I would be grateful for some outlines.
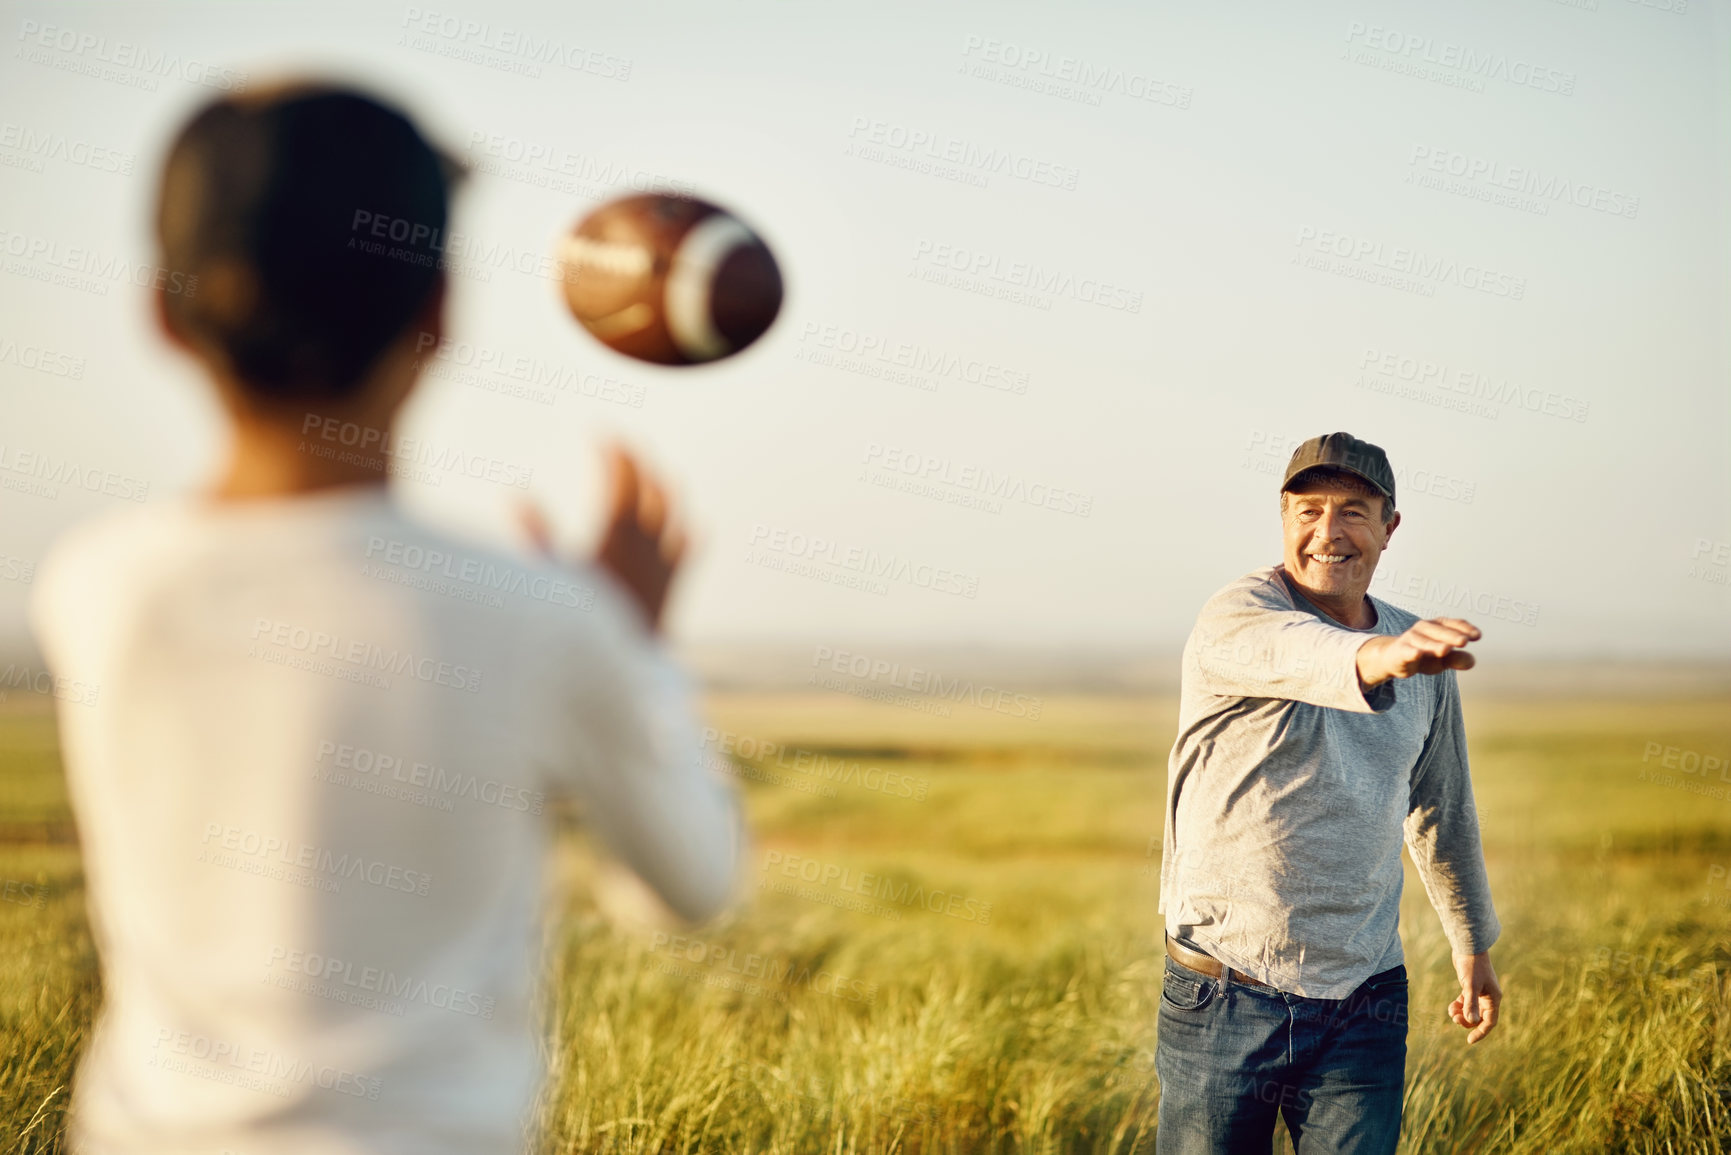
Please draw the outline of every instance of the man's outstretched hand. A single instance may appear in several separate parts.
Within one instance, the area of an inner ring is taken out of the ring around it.
[[[1475,658],[1463,648],[1482,637],[1481,631],[1465,619],[1437,618],[1418,622],[1398,636],[1375,635],[1357,650],[1357,668],[1361,683],[1366,689],[1391,679],[1404,679],[1418,674],[1435,675],[1447,669],[1465,670],[1474,667]]]
[[[1453,959],[1462,994],[1449,1005],[1448,1014],[1456,1024],[1470,1031],[1466,1040],[1469,1045],[1475,1044],[1487,1036],[1496,1025],[1503,995],[1487,951],[1473,955],[1454,955]]]
[[[668,591],[687,548],[686,534],[674,523],[664,489],[632,456],[614,444],[604,449],[608,488],[605,518],[596,556],[596,565],[610,573],[637,600],[652,631],[658,629]],[[555,556],[546,519],[536,505],[521,506],[522,525],[536,546],[548,556]]]

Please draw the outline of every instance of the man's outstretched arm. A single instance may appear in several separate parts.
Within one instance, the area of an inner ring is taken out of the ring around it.
[[[1362,714],[1383,711],[1394,705],[1396,680],[1472,667],[1474,658],[1462,648],[1481,635],[1476,626],[1456,618],[1420,621],[1400,635],[1369,634],[1340,626],[1299,605],[1282,583],[1241,579],[1217,593],[1205,604],[1185,650],[1187,674],[1203,692],[1228,697],[1288,699]]]

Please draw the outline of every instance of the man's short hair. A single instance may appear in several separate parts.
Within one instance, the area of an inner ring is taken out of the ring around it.
[[[1359,476],[1349,471],[1328,466],[1316,466],[1299,472],[1280,493],[1280,508],[1282,515],[1286,513],[1290,491],[1303,489],[1307,483],[1323,482],[1336,487],[1343,488],[1356,495],[1368,498],[1382,498],[1382,509],[1381,522],[1386,525],[1393,520],[1396,512],[1393,499]]]
[[[451,190],[462,166],[434,149],[402,112],[356,91],[310,82],[217,99],[194,115],[174,141],[163,169],[155,224],[164,267],[199,278],[196,292],[164,297],[171,325],[202,351],[217,358],[248,392],[270,400],[335,400],[352,394],[385,351],[425,306],[439,279]],[[387,221],[382,242],[368,225]],[[405,243],[396,234],[412,235],[419,243]]]

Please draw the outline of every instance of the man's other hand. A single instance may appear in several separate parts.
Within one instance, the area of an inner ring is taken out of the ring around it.
[[[1448,1014],[1456,1024],[1470,1031],[1466,1040],[1469,1045],[1478,1043],[1493,1030],[1497,1023],[1503,995],[1487,951],[1472,955],[1454,955],[1453,960],[1462,994],[1449,1005]]]

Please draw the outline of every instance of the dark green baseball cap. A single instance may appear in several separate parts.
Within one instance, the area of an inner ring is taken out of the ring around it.
[[[1322,467],[1342,470],[1360,477],[1386,496],[1390,510],[1395,506],[1395,477],[1386,454],[1382,448],[1343,432],[1334,432],[1309,439],[1295,449],[1286,468],[1281,490],[1286,491],[1297,476],[1307,470]]]

